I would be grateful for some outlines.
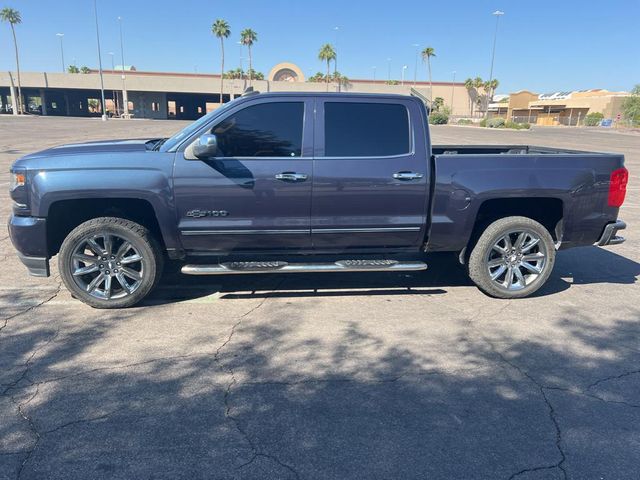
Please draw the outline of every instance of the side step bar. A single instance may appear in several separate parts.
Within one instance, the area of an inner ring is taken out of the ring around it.
[[[420,261],[410,261],[404,262],[393,260],[342,260],[332,263],[301,263],[275,262],[231,262],[209,265],[184,265],[181,270],[182,274],[198,275],[243,274],[274,273],[309,273],[332,272],[354,272],[377,271],[418,271],[427,269],[427,264]]]

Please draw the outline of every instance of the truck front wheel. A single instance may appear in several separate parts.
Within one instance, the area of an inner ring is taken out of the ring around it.
[[[526,297],[538,290],[548,280],[554,265],[556,252],[553,239],[548,231],[544,226],[528,217],[514,216],[500,219],[490,224],[479,238],[470,255],[468,265],[469,276],[479,289],[493,297],[509,299]]]
[[[122,218],[112,217],[100,217],[84,222],[69,233],[62,244],[59,255],[59,269],[63,282],[74,297],[95,308],[120,308],[129,307],[141,301],[156,285],[162,271],[163,258],[160,248],[148,229],[134,222]]]

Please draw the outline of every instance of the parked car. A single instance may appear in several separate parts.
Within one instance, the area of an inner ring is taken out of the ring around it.
[[[145,298],[158,282],[165,258],[182,262],[182,273],[192,275],[321,272],[417,271],[426,269],[429,252],[456,251],[476,285],[490,296],[509,299],[528,296],[538,290],[550,276],[558,250],[584,245],[611,245],[625,241],[616,233],[626,226],[618,217],[628,178],[623,155],[574,151],[522,145],[432,146],[425,107],[417,98],[393,95],[276,93],[260,94],[255,92],[228,103],[169,138],[82,143],[47,149],[21,158],[11,166],[13,210],[9,223],[10,238],[31,275],[49,276],[49,259],[56,254],[61,278],[75,297],[96,308],[130,307]]]

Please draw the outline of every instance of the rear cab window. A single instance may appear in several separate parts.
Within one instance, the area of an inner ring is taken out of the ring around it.
[[[324,102],[324,157],[382,157],[406,155],[411,152],[411,132],[409,122],[409,113],[406,106],[400,103],[382,103],[350,102],[346,101],[334,102]]]

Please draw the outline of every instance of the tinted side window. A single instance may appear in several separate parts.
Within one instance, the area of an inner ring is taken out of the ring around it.
[[[410,133],[408,117],[408,112],[405,106],[400,104],[372,103],[328,102],[324,104],[325,117],[324,121],[325,135],[325,156],[388,156],[410,153]]]
[[[304,106],[304,102],[284,102],[280,103],[265,103],[249,106],[228,117],[211,130],[216,134],[218,142],[219,156],[230,157],[296,157],[301,156]]]

